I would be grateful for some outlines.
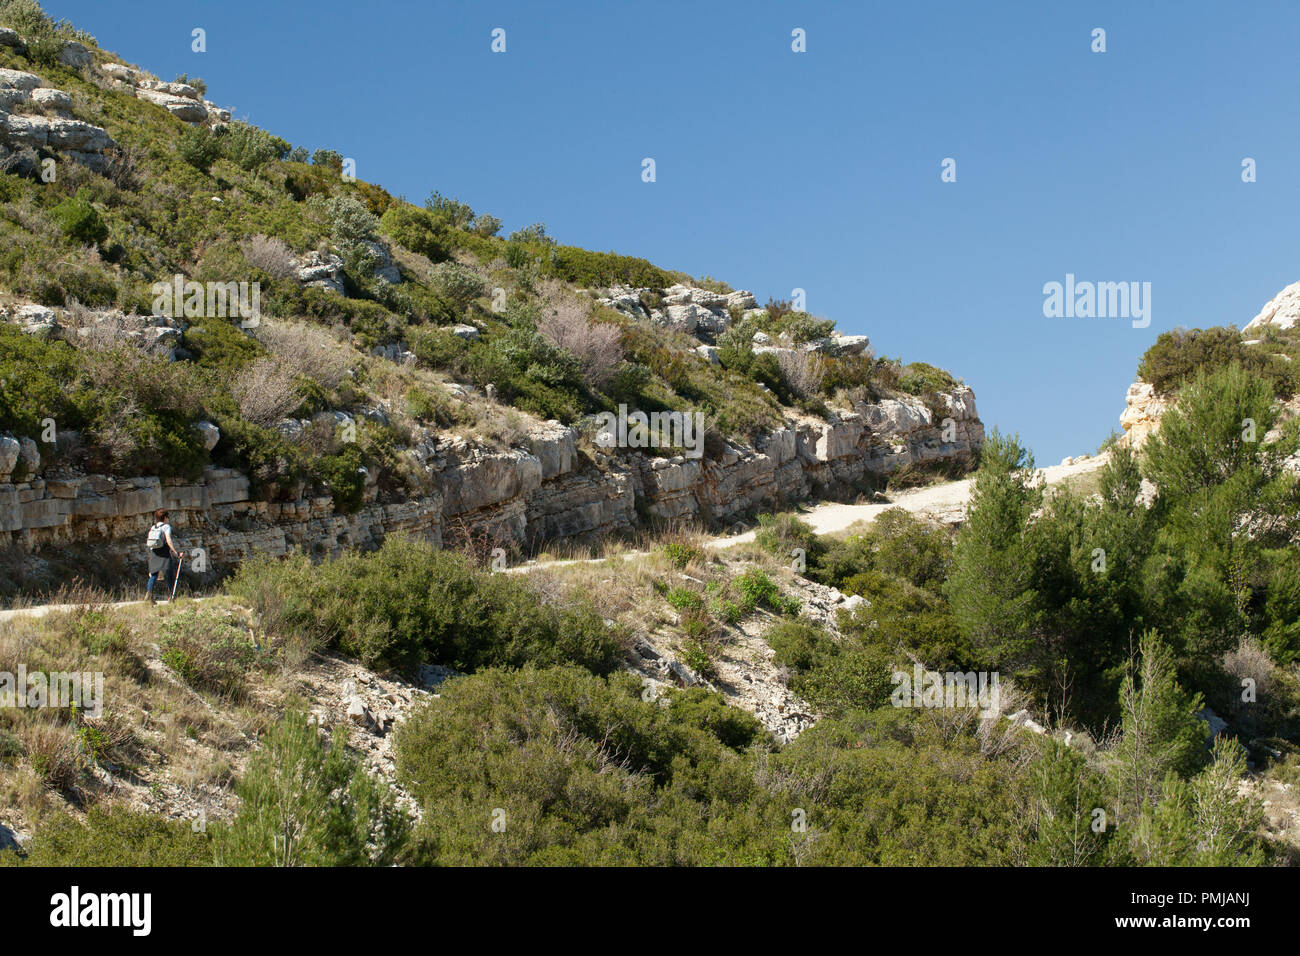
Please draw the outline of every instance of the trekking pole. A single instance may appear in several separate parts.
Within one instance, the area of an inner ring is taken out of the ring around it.
[[[171,597],[171,601],[174,602],[184,559],[184,552],[181,552],[178,562],[178,567]]]

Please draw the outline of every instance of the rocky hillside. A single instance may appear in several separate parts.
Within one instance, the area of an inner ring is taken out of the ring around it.
[[[100,569],[106,581],[132,567],[151,511],[165,506],[187,547],[205,549],[209,576],[227,574],[245,555],[302,549],[317,557],[373,546],[397,530],[442,542],[486,541],[519,552],[564,538],[586,543],[667,519],[720,527],[808,496],[851,498],[896,481],[965,470],[985,439],[971,390],[938,368],[875,357],[866,336],[839,334],[831,322],[717,282],[659,268],[642,259],[560,245],[539,224],[499,237],[500,221],[436,192],[419,208],[355,177],[338,152],[305,150],[231,117],[194,77],[167,81],[98,48],[93,38],[44,18],[31,3],[8,3],[0,19],[0,323],[0,540],[14,590],[48,587],[75,567]],[[601,441],[600,415],[700,415],[697,446]]]

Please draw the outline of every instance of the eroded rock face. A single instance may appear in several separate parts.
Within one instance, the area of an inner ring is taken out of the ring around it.
[[[43,481],[29,474],[17,485],[8,480],[23,453],[23,436],[0,437],[0,545],[42,546],[93,543],[130,561],[142,560],[140,543],[155,508],[166,507],[186,547],[204,547],[213,572],[224,573],[255,554],[280,555],[297,548],[315,557],[335,556],[348,548],[372,549],[390,534],[405,533],[439,544],[472,532],[527,547],[558,539],[593,540],[638,526],[646,515],[723,526],[746,514],[783,507],[815,491],[826,496],[853,495],[864,476],[889,473],[904,465],[945,459],[969,461],[985,438],[969,388],[946,396],[951,415],[941,420],[920,400],[901,399],[840,414],[831,422],[792,423],[765,436],[755,448],[726,446],[712,458],[659,457],[626,450],[589,458],[579,452],[577,431],[554,421],[534,425],[521,448],[490,452],[461,440],[439,443],[434,435],[416,439],[406,454],[430,476],[431,492],[403,501],[381,501],[376,475],[368,475],[359,513],[337,514],[331,496],[300,493],[291,501],[252,501],[249,477],[231,469],[208,468],[197,482],[81,476]],[[221,439],[217,429],[198,425],[208,448]]]
[[[103,128],[61,114],[72,111],[72,99],[65,92],[47,87],[38,75],[21,71],[0,68],[0,158],[26,150],[50,149],[64,153],[68,158],[98,171],[105,167],[104,151],[118,145]],[[9,112],[21,104],[32,104],[53,115]]]
[[[659,295],[655,289],[613,286],[598,300],[601,304],[642,320],[649,321],[666,328],[711,339],[727,329],[731,321],[730,309],[749,309],[754,307],[755,301],[752,293],[745,291],[722,293],[676,283],[662,292],[662,307],[648,308],[642,301],[652,301]]]
[[[1126,407],[1120,417],[1120,423],[1125,433],[1120,440],[1125,444],[1135,450],[1140,449],[1159,428],[1160,417],[1168,407],[1168,399],[1159,395],[1151,384],[1139,380],[1130,385],[1126,394]]]
[[[1244,327],[1243,332],[1258,332],[1269,326],[1282,330],[1294,327],[1300,320],[1300,281],[1286,287],[1267,303],[1261,311]]]
[[[96,68],[105,76],[116,81],[120,88],[134,94],[137,98],[158,106],[183,121],[194,124],[202,124],[214,127],[229,122],[231,118],[231,112],[205,99],[194,86],[186,83],[166,82],[146,72],[118,63],[103,63]]]

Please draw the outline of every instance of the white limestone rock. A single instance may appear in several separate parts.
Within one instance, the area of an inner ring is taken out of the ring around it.
[[[1287,286],[1271,299],[1257,315],[1243,328],[1243,332],[1259,331],[1268,326],[1283,330],[1293,328],[1300,320],[1300,281]]]
[[[71,111],[72,107],[71,97],[63,91],[47,88],[39,88],[31,91],[29,101],[47,111],[66,112]]]

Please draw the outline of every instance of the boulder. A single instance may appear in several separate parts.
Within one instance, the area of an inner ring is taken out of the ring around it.
[[[145,89],[141,88],[136,90],[137,97],[165,108],[172,115],[186,122],[195,123],[201,123],[207,120],[207,110],[201,103],[182,96],[178,96],[158,90]]]
[[[187,84],[175,82],[158,82],[149,84],[149,88],[169,95],[197,101],[201,101],[201,97],[196,88]]]
[[[48,144],[50,148],[61,150],[73,150],[81,152],[99,152],[117,145],[104,129],[75,119],[54,118],[49,120]]]
[[[72,110],[72,101],[70,96],[62,91],[49,88],[41,88],[31,91],[30,102],[44,109],[61,112]]]
[[[21,54],[26,53],[26,45],[20,34],[10,28],[4,27],[0,27],[0,47],[7,47],[12,49]]]
[[[220,440],[220,429],[213,423],[207,420],[196,423],[194,427],[199,433],[206,451],[211,451]]]
[[[29,92],[44,85],[40,77],[29,72],[0,68],[0,89],[14,89]]]
[[[93,65],[93,54],[86,46],[78,42],[66,42],[59,55],[59,61],[64,65],[74,69],[81,69]]]
[[[131,85],[135,85],[141,81],[141,74],[137,71],[122,64],[112,63],[104,63],[99,68],[101,72],[112,78]]]
[[[726,304],[728,309],[737,308],[743,311],[754,309],[757,304],[754,296],[751,292],[743,290],[738,290],[731,293],[726,296]]]
[[[457,324],[452,327],[452,334],[468,341],[473,341],[478,339],[480,334],[479,330],[474,326],[463,324]]]
[[[23,436],[20,440],[20,461],[25,465],[28,476],[39,473],[41,458],[37,444],[31,439]]]
[[[720,365],[719,351],[714,345],[699,345],[695,350],[698,354],[712,365]]]
[[[0,476],[7,476],[11,474],[16,466],[21,454],[21,444],[16,438],[9,436],[0,436]]]
[[[871,358],[872,352],[868,335],[841,335],[836,332],[833,336],[840,355],[850,355],[861,354]]]
[[[345,290],[342,278],[344,261],[337,255],[312,251],[304,259],[297,269],[297,280],[306,286],[322,288],[342,295]]]

